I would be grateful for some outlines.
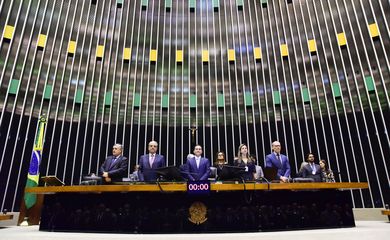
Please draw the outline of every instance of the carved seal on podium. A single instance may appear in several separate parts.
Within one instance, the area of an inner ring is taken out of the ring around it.
[[[189,213],[190,217],[187,219],[191,222],[197,225],[199,225],[207,221],[206,215],[207,213],[207,209],[206,205],[201,202],[197,201],[198,202],[194,202],[189,208]]]

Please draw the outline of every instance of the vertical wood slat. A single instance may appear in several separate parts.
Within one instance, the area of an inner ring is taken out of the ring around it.
[[[241,61],[239,63],[235,63],[231,68],[227,68],[231,71],[230,69],[234,70],[233,76],[235,87],[235,91],[234,93],[236,97],[236,99],[235,103],[237,107],[237,111],[234,114],[236,117],[238,125],[239,126],[241,126],[242,120],[241,115],[244,111],[241,110],[242,104],[240,104],[240,98],[242,102],[242,94],[240,94],[239,89],[242,88],[242,83],[241,86],[239,84],[241,79],[238,75],[243,71],[239,72],[238,70],[239,66],[242,66]],[[240,39],[236,40],[236,35],[241,36],[236,32],[238,31],[234,31],[234,25],[235,27],[236,25],[239,30],[238,19],[237,8],[230,7],[232,8],[229,9],[230,15],[230,21],[231,19],[230,30],[232,38],[232,42],[227,44],[231,48],[237,45],[240,45]],[[243,139],[242,128],[238,127],[238,134],[239,144],[243,143],[242,137]],[[233,11],[236,12],[236,15],[233,14]],[[232,147],[237,148],[237,145]],[[244,116],[246,116],[246,113],[244,112]],[[236,19],[237,23],[234,23]]]
[[[295,165],[296,171],[298,171],[298,164],[299,158],[304,159],[304,142],[303,137],[306,137],[306,139],[309,139],[308,132],[308,126],[307,121],[306,108],[303,108],[298,104],[299,100],[297,100],[296,94],[293,94],[293,100],[295,105],[294,112],[296,116],[302,115],[299,113],[300,109],[303,113],[304,123],[307,136],[303,136],[303,131],[301,125],[301,120],[297,124],[299,139],[298,143],[293,142],[293,146],[300,146],[300,157],[296,152],[297,147],[294,147],[294,151]],[[292,48],[293,54],[296,58],[303,55],[303,48],[301,43],[302,41],[301,37],[299,34],[296,36],[294,35],[294,31],[291,30],[291,36],[294,40],[297,37],[300,43],[298,47],[292,44]],[[306,83],[306,76],[302,80],[301,76],[302,74],[298,66],[298,62],[294,58],[292,62],[295,62],[295,67],[297,70],[297,84],[301,90],[302,89],[302,85]],[[298,17],[297,19],[296,7],[297,6],[293,5],[293,19],[295,20],[295,27],[299,32]],[[292,22],[289,11],[287,11],[287,15],[289,26],[292,29],[294,26],[292,26]],[[304,74],[306,73],[306,66],[307,65],[303,64]],[[297,48],[302,50],[298,52]],[[290,72],[292,67],[290,65]],[[300,99],[302,102],[302,95]],[[290,63],[292,61],[289,61],[289,65]]]
[[[135,160],[135,164],[138,164],[138,148],[134,150],[134,144],[132,140],[133,136],[134,126],[134,119],[135,119],[134,115],[135,109],[136,109],[140,106],[135,106],[135,99],[137,91],[135,77],[132,77],[130,73],[131,73],[132,67],[131,69],[130,65],[127,74],[129,79],[127,84],[134,83],[131,85],[132,89],[132,94],[128,97],[130,98],[127,99],[132,98],[132,103],[130,113],[130,127],[129,135],[131,139],[130,139],[128,147],[129,149],[129,158],[130,158],[135,155],[134,154],[133,152],[137,153],[136,154]],[[131,30],[132,37],[130,38],[131,42],[130,46],[135,50],[134,68],[133,73],[137,75],[138,66],[137,62],[139,61],[138,57],[139,53],[139,40],[140,34],[138,34],[135,38],[135,32],[135,28],[140,29],[141,25],[141,17],[138,18],[138,25],[135,16],[136,18],[136,10],[141,13],[142,7],[141,3],[140,5],[139,3],[139,8],[134,7],[133,10],[132,31]],[[135,43],[133,43],[133,39],[134,39]]]
[[[379,131],[378,126],[381,121],[385,132],[387,133],[388,131],[384,117],[383,111],[381,107],[379,107],[379,110],[380,120],[377,120],[378,117],[376,118],[372,108],[370,110],[374,125],[375,132],[378,133]],[[381,154],[382,164],[383,162],[383,167],[388,183],[390,179],[383,147],[380,143],[378,147]],[[377,167],[377,163],[375,162],[375,158],[372,159],[376,174],[383,208],[384,200],[381,181],[379,180],[378,171],[377,169],[382,167]],[[372,45],[374,45],[371,38],[370,44],[373,48],[375,58],[375,62],[379,67],[379,76],[383,82],[383,77],[381,69],[381,65],[378,58],[376,48]],[[358,1],[363,10],[363,15],[365,22],[366,27],[368,23],[366,11],[364,8],[362,1]],[[376,104],[380,106],[379,96],[377,92],[374,92],[375,96]],[[382,47],[387,65],[387,68],[389,68],[389,63],[385,49]],[[373,105],[368,91],[366,87],[366,94],[371,107]],[[386,88],[383,89],[386,94],[387,105],[389,106],[390,103]],[[364,46],[364,52],[367,59],[369,59],[366,46]],[[390,142],[390,138],[388,134],[384,134],[388,143]],[[376,135],[375,133],[377,142],[381,142],[381,140],[377,133]],[[362,35],[360,24],[358,24],[359,33]],[[369,69],[370,74],[373,75],[372,67]],[[385,84],[386,83],[382,82],[384,86],[385,88]],[[370,2],[370,10],[372,6]],[[374,15],[374,19],[376,19],[375,14]],[[389,143],[387,147],[390,147]],[[354,5],[352,2],[352,7]],[[350,56],[350,52],[348,51],[348,52]],[[355,11],[354,7],[353,7],[354,11]],[[386,185],[386,183],[383,184]]]
[[[314,129],[315,136],[316,140],[316,147],[318,152],[318,159],[323,158],[323,154],[321,154],[319,143],[322,139],[326,144],[329,138],[325,133],[325,123],[323,114],[324,108],[321,101],[320,95],[325,94],[325,90],[324,85],[322,82],[313,81],[314,85],[314,89],[311,92],[316,96],[315,103],[310,105],[312,114],[314,111],[314,104],[315,104],[319,107],[319,111],[321,127],[320,132],[322,132],[323,138],[320,140],[318,136],[317,125],[314,120],[313,120]],[[309,56],[310,60],[310,67],[312,71],[313,79],[317,78],[317,74],[314,70],[315,62],[319,68],[319,74],[323,79],[323,73],[321,68],[322,66],[320,63],[321,59],[317,57],[318,63],[316,63],[316,59],[311,56],[316,55],[317,47],[316,38],[309,40],[309,50],[311,54]],[[312,16],[311,14],[308,14],[309,22],[309,30],[307,31],[305,30],[305,35],[306,39],[312,38],[308,36],[315,36],[314,31]],[[329,153],[329,149],[328,145],[324,144],[326,158],[328,159],[330,158]],[[325,110],[329,110],[329,105],[327,100],[325,97]],[[305,100],[307,100],[306,103],[310,103],[310,99],[305,98],[302,95],[302,99],[305,104]],[[333,140],[334,138],[333,127],[331,123],[331,134]],[[307,5],[307,12],[311,12],[307,3]],[[310,90],[310,86],[308,83],[307,87],[308,91]],[[335,146],[334,140],[332,141],[334,146]],[[322,38],[320,33],[320,40]],[[328,118],[329,122],[332,121]],[[303,88],[303,94],[305,92]],[[308,93],[310,98],[310,92]],[[311,116],[314,119],[314,115]],[[315,16],[317,17],[316,11]],[[305,21],[304,24],[305,27]],[[330,114],[327,115],[330,116]]]
[[[291,77],[292,76],[291,67],[291,61],[287,61],[287,64],[282,64],[282,68],[283,74],[282,73],[283,85],[282,85],[284,89],[285,89],[287,102],[286,107],[287,105],[287,112],[286,116],[288,120],[288,124],[290,127],[288,130],[286,124],[287,120],[283,122],[283,130],[285,142],[286,154],[289,154],[289,147],[291,143],[293,151],[294,158],[296,161],[295,152],[295,145],[294,141],[289,142],[288,139],[288,134],[293,135],[293,130],[292,125],[293,125],[291,113],[291,108],[289,98],[290,95],[288,89],[287,84],[288,86],[287,82],[289,78],[286,73],[286,68],[288,68],[290,76]],[[285,39],[289,37],[286,32],[284,25],[284,18],[282,12],[281,4],[279,4],[279,9],[281,17],[282,39]],[[317,136],[316,130],[315,132],[314,130],[315,136]],[[288,56],[288,48],[287,50],[287,54]],[[290,133],[287,132],[289,129]],[[284,58],[285,60],[287,56]]]
[[[17,28],[19,21],[15,21],[17,22],[14,24],[9,23],[9,19],[11,14],[12,8],[13,10],[14,1],[11,1],[10,7],[9,7],[6,18],[5,19],[5,24],[6,22],[8,26],[12,26],[13,28],[7,30],[13,33],[14,31],[15,28]],[[21,2],[19,3],[18,12],[16,16],[16,19],[19,19],[19,16],[22,8],[22,4]],[[0,85],[1,87],[2,83],[5,71],[5,67],[4,66],[0,79]],[[12,33],[12,37],[9,33],[8,36],[11,38],[7,40],[10,42],[10,46],[12,45],[13,41],[13,35]],[[10,51],[7,51],[6,59],[5,62],[7,63]],[[0,41],[0,48],[1,50],[4,42],[4,41]],[[0,4],[2,5],[4,1],[3,0]]]
[[[256,123],[257,116],[256,115],[258,112],[259,116],[260,122],[262,122],[262,115],[260,98],[259,87],[258,77],[257,72],[252,78],[252,74],[249,74],[250,78],[251,86],[250,88],[254,95],[254,99],[257,100],[257,105],[258,109],[254,108],[251,110],[253,121],[252,125],[255,133],[259,132],[257,128],[258,126]],[[256,46],[256,41],[254,40],[254,36],[253,32],[254,26],[252,18],[252,13],[251,9],[257,5],[251,6],[251,2],[248,2],[248,6],[244,9],[250,13],[246,15],[250,18],[249,19],[250,34],[249,41],[254,43]],[[258,156],[265,155],[258,151],[262,149],[258,145],[258,139],[257,134],[254,134],[254,141],[255,151],[251,150],[253,156],[253,152],[255,152],[256,160],[256,164],[260,166],[263,165],[263,160]],[[260,59],[257,60],[255,56],[255,52],[253,52],[253,56],[249,56],[249,53],[247,53],[248,66],[256,68],[256,62],[260,62]],[[263,127],[264,126],[260,125],[260,134],[263,135]],[[260,140],[263,146],[265,141]],[[248,46],[248,40],[246,37],[246,43]],[[254,86],[252,85],[252,81],[254,81]],[[262,151],[264,154],[264,147]],[[252,50],[255,51],[256,47]],[[242,15],[246,16],[245,13]],[[247,31],[249,30],[244,30]]]
[[[0,175],[3,164],[5,160],[5,154],[10,138],[11,125],[16,114],[17,100],[19,97],[23,97],[23,104],[22,109],[20,115],[23,115],[26,108],[28,94],[26,93],[24,97],[19,95],[19,91],[21,83],[19,79],[23,79],[24,71],[26,70],[27,54],[18,54],[23,41],[19,41],[19,44],[16,56],[16,59],[24,56],[22,67],[22,70],[19,77],[16,76],[17,79],[11,78],[9,84],[8,88],[8,92],[14,92],[15,97],[12,110],[8,112],[10,112],[11,116],[9,120],[9,124],[7,127],[6,140],[4,144],[3,150],[0,162]],[[20,162],[18,171],[17,178],[11,176],[12,171],[8,171],[8,175],[6,179],[5,187],[1,207],[1,209],[4,209],[6,199],[8,194],[8,189],[9,185],[11,179],[16,179],[16,184],[14,181],[15,186],[18,186],[22,168],[21,167],[23,162]],[[23,118],[21,116],[18,121],[17,133],[16,134],[15,139],[20,139],[21,126]],[[3,116],[7,106],[8,94],[6,94],[5,102],[1,116],[0,123],[0,127],[3,127]],[[31,48],[31,44],[33,36],[33,30],[31,29],[29,36],[29,40],[27,45],[27,53]],[[18,191],[18,187],[14,192],[12,204],[12,209],[14,209],[16,201],[16,195]],[[18,143],[17,141],[16,143],[12,144],[12,156],[15,156]],[[37,19],[39,6],[37,7],[34,16],[33,25],[35,25]],[[33,2],[30,1],[27,8],[27,12],[26,17],[28,17],[30,12],[30,8]],[[10,163],[9,169],[12,169],[15,161],[14,157],[12,157]],[[12,67],[11,73],[11,77],[14,76],[16,64],[14,63]],[[27,84],[26,89],[30,89],[31,78],[26,79]],[[23,25],[21,35],[23,36],[25,32],[26,20]],[[34,65],[36,53],[35,51],[33,59],[33,65]],[[20,11],[20,7],[19,9],[17,17],[19,17]],[[8,58],[8,51],[6,58],[6,63]],[[21,154],[24,156],[24,149]],[[39,1],[38,6],[41,5]],[[24,157],[20,160],[23,161]],[[1,87],[2,78],[0,84]],[[32,71],[31,67],[30,74]],[[3,70],[5,69],[5,65]],[[0,48],[1,50],[1,43]]]
[[[352,103],[353,99],[351,96],[351,93],[348,82],[347,83],[346,85],[347,89],[347,96]],[[345,159],[346,169],[348,180],[350,180],[350,171],[347,163]],[[341,57],[342,68],[344,72],[346,72],[346,68],[345,66],[344,59]],[[338,52],[341,56],[342,54],[341,49],[344,48],[344,47],[339,44]],[[349,136],[351,132],[350,130],[348,121],[346,122],[347,126],[347,129]],[[346,157],[346,154],[343,145],[343,149],[344,157]],[[347,54],[348,52],[349,57],[351,57],[349,49],[347,49]],[[342,106],[344,111],[344,101],[343,98],[341,98],[342,100],[343,105]],[[335,26],[335,24],[333,18],[332,19],[332,25]],[[352,155],[355,160],[355,158],[354,151],[352,151]],[[355,200],[353,197],[353,203],[355,206]],[[358,97],[360,95],[359,91],[357,91]],[[329,9],[331,10],[331,6],[328,4]],[[346,115],[345,110],[344,113],[346,119]],[[340,19],[341,22],[343,22],[343,19]],[[356,120],[355,118],[355,123],[357,126]],[[338,7],[337,5],[337,10],[339,11]],[[342,28],[342,31],[344,31],[344,28]],[[354,160],[354,162],[356,166],[356,162]],[[359,177],[357,174],[357,178],[359,179]],[[362,193],[360,190],[360,194],[362,195]],[[340,125],[339,128],[341,129]]]
[[[293,3],[294,14],[294,18],[297,20],[295,25],[298,30],[300,26],[303,34],[297,34],[300,44],[296,48],[293,44],[293,50],[297,52],[300,49],[298,56],[303,58],[305,55],[304,50],[304,43],[307,38],[307,32],[306,21],[304,18],[303,10],[303,6],[295,6]],[[302,159],[305,159],[305,152],[312,151],[312,140],[310,136],[311,129],[309,130],[310,125],[310,121],[314,121],[309,117],[314,115],[312,106],[308,108],[300,106],[304,116],[305,121],[304,122],[304,130],[301,132],[306,133],[304,137],[300,138],[301,149],[300,150]],[[300,90],[305,86],[310,86],[308,77],[311,72],[308,72],[306,64],[303,64],[303,72],[299,71],[299,66],[297,61],[295,61],[296,65],[295,65],[299,72],[298,75],[298,83]],[[299,98],[301,102],[303,101],[302,94]],[[299,17],[297,14],[297,7],[299,8]],[[301,18],[301,22],[297,21]],[[298,48],[298,50],[295,49]],[[302,29],[303,26],[303,31]]]
[[[34,104],[37,96],[38,82],[37,80],[33,89],[35,90],[32,97],[32,104],[30,108],[30,112],[28,114],[28,118],[26,132],[29,132],[32,120],[34,108]],[[22,143],[22,155],[21,160],[25,162],[25,159],[30,157],[31,152],[28,152],[27,140]],[[15,185],[24,184],[19,181],[21,178],[21,174],[26,174],[22,172],[22,164],[20,164],[19,169],[18,176]],[[14,191],[14,193],[12,205],[12,209],[15,209],[15,204],[17,207],[19,203],[16,199],[18,191]],[[22,113],[26,111],[27,93],[23,101],[23,107]],[[40,63],[39,65],[38,76],[40,75],[44,57],[41,57]],[[31,68],[27,78],[30,79],[33,73],[33,68]],[[47,11],[48,4],[46,1],[44,9],[44,17]],[[17,144],[14,144],[14,147],[12,156],[15,156]],[[29,44],[33,43],[32,42],[32,38],[33,32],[31,32],[29,39]],[[19,132],[22,121],[20,121],[19,124],[18,131],[17,135],[20,136],[21,132]],[[36,50],[33,57],[33,61],[32,66],[34,64],[36,57],[37,52]],[[39,32],[42,32],[43,20],[39,28]],[[49,26],[52,19],[53,13],[50,15]],[[30,89],[29,82],[26,89]],[[25,54],[26,57],[29,54]],[[38,11],[39,7],[36,10]],[[34,23],[33,21],[33,25],[35,25]],[[35,133],[36,136],[36,130]]]
[[[68,56],[71,56],[71,67],[72,71],[69,77],[68,84],[67,98],[70,104],[73,96],[73,103],[71,104],[70,123],[66,148],[66,152],[65,159],[74,159],[71,163],[72,169],[70,180],[70,184],[80,184],[83,174],[88,174],[83,171],[83,162],[80,163],[79,170],[76,167],[77,163],[78,149],[78,143],[73,152],[69,154],[71,148],[73,149],[71,142],[73,141],[72,137],[75,135],[76,142],[79,138],[80,123],[75,125],[75,113],[81,115],[81,112],[78,112],[78,106],[81,105],[83,98],[83,91],[81,89],[80,71],[81,61],[80,61],[76,71],[75,65],[76,61],[73,57],[76,51],[76,45],[79,40],[81,30],[82,19],[82,15],[86,6],[92,6],[84,1],[80,10],[82,14],[73,17],[71,27],[72,25],[72,30],[78,16],[79,19],[77,27],[77,31],[74,43],[71,39],[75,32],[71,31],[67,40],[69,42],[68,47]],[[74,88],[72,89],[72,79],[75,74],[76,76],[76,82]],[[69,53],[69,47],[74,48],[73,53]],[[84,49],[84,43],[83,41],[81,49]],[[78,93],[80,95],[78,99],[76,99]],[[81,118],[79,118],[77,122],[81,123],[80,122]],[[77,134],[72,134],[75,130]],[[78,172],[81,176],[77,177]],[[79,99],[79,102],[75,101]],[[89,7],[88,11],[91,9]],[[67,108],[64,110],[67,111]],[[76,130],[73,129],[76,127]],[[85,142],[82,144],[85,145]]]
[[[55,121],[62,118],[59,139],[68,139],[68,141],[64,141],[64,144],[60,144],[57,152],[56,161],[56,167],[55,174],[61,176],[63,182],[68,181],[68,179],[73,179],[73,174],[74,172],[72,168],[71,161],[68,161],[69,151],[69,147],[71,135],[71,129],[68,131],[64,130],[67,116],[69,120],[68,106],[69,108],[70,91],[72,80],[71,82],[74,66],[74,58],[71,59],[70,68],[72,69],[70,74],[66,77],[66,71],[69,61],[66,61],[69,55],[64,53],[62,57],[60,53],[57,58],[58,64],[55,71],[55,77],[57,73],[61,75],[60,86],[59,92],[63,95],[65,95],[65,102],[61,101],[57,98],[57,104],[54,110],[56,111],[56,117]],[[66,23],[69,17],[71,20],[70,29],[73,29],[76,17],[76,11],[70,11],[71,7],[75,5],[68,4],[66,11],[65,21]],[[67,40],[65,38],[67,29],[63,25],[62,30],[60,37],[61,37],[59,52],[63,54],[63,49],[66,49],[66,45],[61,43],[69,42],[71,38],[71,34],[68,34]],[[64,157],[65,161],[63,167],[62,176],[60,170],[61,158],[62,157],[61,152],[65,152]],[[62,74],[57,72],[61,72],[61,65],[60,67],[61,56],[64,63]],[[70,176],[66,174],[68,166],[72,169]],[[48,113],[52,110],[51,100],[49,103]],[[61,103],[65,105],[62,112],[59,111]],[[58,24],[56,29],[61,29]],[[78,4],[78,1],[76,1],[76,5]],[[52,152],[48,155],[51,156]],[[74,121],[69,121],[72,123]],[[53,144],[53,141],[50,143]]]
[[[88,81],[85,80],[85,83],[82,88],[81,92],[83,100],[85,95],[87,100],[89,101],[85,101],[85,104],[81,104],[79,114],[79,121],[81,120],[84,108],[87,108],[85,115],[84,114],[86,120],[85,129],[83,138],[82,151],[81,149],[83,159],[88,159],[86,154],[88,154],[86,150],[87,148],[92,147],[93,142],[88,140],[88,132],[90,129],[90,127],[93,123],[91,115],[92,98],[93,88],[95,80],[95,71],[93,71],[91,78],[91,85],[89,90],[89,94],[87,94],[88,88]],[[93,69],[95,68],[95,64],[91,64],[90,57],[92,53],[93,46],[92,43],[94,39],[93,33],[90,37],[89,45],[86,47],[88,53],[86,57],[87,58],[85,67],[89,70],[89,67],[93,65]],[[88,29],[88,24],[91,19],[92,22],[92,29],[94,29],[96,25],[96,21],[95,20],[97,16],[97,9],[96,7],[91,18],[88,18],[84,29]],[[96,170],[92,170],[92,166],[91,155],[89,159],[85,165],[88,165],[87,173],[90,173]],[[81,67],[82,59],[84,59],[85,55],[81,53],[78,69],[79,76],[81,75],[80,71]],[[82,161],[81,166],[79,179],[81,180],[82,174],[84,170],[83,168],[85,161]],[[86,35],[84,35],[82,42],[82,52],[84,48],[86,40]],[[86,70],[82,79],[87,79],[88,72]],[[88,6],[88,15],[90,15],[92,6]],[[79,135],[80,129],[80,123],[77,129],[77,135]],[[73,156],[73,161],[76,161],[77,154]],[[75,151],[77,153],[77,151],[79,146],[77,144]]]
[[[102,62],[94,61],[92,69],[92,77],[93,81],[91,83],[90,96],[92,96],[92,92],[94,91],[95,81],[97,82],[97,92],[96,99],[90,99],[88,109],[92,110],[93,121],[92,126],[92,140],[91,147],[89,153],[90,156],[89,161],[91,167],[88,172],[98,172],[99,166],[99,160],[103,154],[101,153],[106,152],[106,149],[101,149],[101,138],[99,138],[101,132],[103,127],[103,123],[99,121],[98,117],[99,115],[99,104],[102,101],[101,96],[104,89],[102,86],[102,74],[103,66]],[[100,8],[102,17],[106,9],[106,0],[102,4],[102,8],[99,1],[96,7],[96,15],[98,16]],[[100,46],[106,46],[106,39],[101,35],[103,34],[98,34],[96,41],[99,44],[103,44]],[[101,33],[104,19],[105,18],[101,17],[98,23],[98,32]],[[106,14],[110,15],[108,9]],[[98,51],[98,45],[95,50]],[[97,152],[97,156],[93,154]],[[95,138],[99,139],[96,142]],[[96,24],[96,21],[93,22]],[[101,40],[103,37],[103,41]]]
[[[265,81],[262,81],[263,83],[262,87],[264,92],[264,104],[266,109],[265,112],[265,121],[271,122],[270,121],[269,113],[268,108],[268,97],[266,85]],[[260,33],[261,33],[259,25],[259,21],[258,12],[256,11],[255,10],[257,35],[257,39],[259,46],[259,48],[262,49]],[[264,65],[269,64],[269,60],[267,54],[266,57],[265,61],[260,61],[260,59],[256,59],[257,61],[255,62],[260,62],[259,67],[260,69],[261,67],[261,77],[265,78],[265,74]],[[270,145],[266,143],[265,144],[263,139],[262,144],[263,154],[265,154],[266,150],[266,144],[270,149]],[[268,131],[268,139],[271,139],[271,130],[269,126],[270,125],[266,126],[266,127]],[[257,68],[257,63],[255,63],[257,81],[257,83],[260,77],[257,74],[258,69]],[[262,22],[264,19],[263,12],[263,8],[261,8],[261,16]],[[267,41],[265,41],[265,45],[264,43],[265,48],[263,48],[266,53],[267,53]],[[263,121],[261,117],[261,122],[260,127],[261,125],[262,132],[264,132],[263,127]],[[264,37],[265,35],[265,28],[263,24],[262,33]],[[262,5],[264,8],[264,3]],[[259,98],[259,103],[260,101],[260,96]],[[256,3],[255,1],[255,5],[256,7]],[[261,110],[261,106],[259,106],[260,108]]]
[[[130,37],[131,41],[129,45],[128,41],[128,31],[124,32],[123,44],[124,52],[123,57],[126,64],[122,62],[120,72],[122,73],[121,78],[121,83],[125,81],[121,89],[124,89],[125,93],[124,100],[124,104],[118,100],[118,111],[123,113],[123,119],[122,123],[123,128],[122,132],[121,141],[120,141],[123,145],[125,149],[125,153],[128,153],[129,161],[128,170],[128,174],[132,173],[133,166],[135,166],[134,162],[136,161],[135,159],[131,160],[130,151],[131,153],[130,147],[127,147],[126,141],[130,141],[130,139],[126,139],[126,135],[127,131],[126,130],[128,113],[129,97],[130,93],[129,86],[129,80],[130,76],[129,72],[131,67],[132,61],[132,37]],[[137,8],[134,6],[130,7],[130,4],[126,4],[127,6],[125,13],[125,29],[131,29],[131,35],[133,35],[134,27],[134,18],[131,22],[129,25],[130,19],[130,8],[135,12]],[[128,68],[127,76],[125,69]],[[135,14],[132,15],[135,16]]]

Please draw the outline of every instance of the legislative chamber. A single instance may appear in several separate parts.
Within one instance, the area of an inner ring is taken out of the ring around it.
[[[25,188],[26,192],[34,193],[45,196],[41,210],[40,231],[71,231],[141,233],[175,233],[208,232],[248,232],[327,228],[354,227],[355,223],[352,211],[352,205],[351,190],[368,188],[368,183],[261,183],[211,182],[208,186],[199,184],[199,187],[191,187],[189,183],[137,183],[114,185],[56,186]],[[193,191],[202,188],[204,192]]]

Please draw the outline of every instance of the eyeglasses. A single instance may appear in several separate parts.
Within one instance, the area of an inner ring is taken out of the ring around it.
[[[157,145],[149,145],[149,147],[157,147]]]

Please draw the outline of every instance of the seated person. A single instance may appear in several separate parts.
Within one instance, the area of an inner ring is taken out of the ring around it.
[[[335,178],[332,170],[330,169],[329,168],[325,160],[320,160],[320,164],[322,175],[322,181],[325,182],[335,182]]]
[[[187,163],[189,159],[193,158],[196,155],[194,155],[190,153],[189,153],[186,158],[186,162],[179,166],[179,168],[181,175],[184,179],[188,180],[188,167]]]
[[[139,165],[135,165],[134,167],[134,171],[133,171],[131,175],[130,173],[129,179],[130,177],[131,181],[139,181],[138,173],[139,169]]]
[[[255,177],[256,169],[255,164],[255,160],[249,153],[247,146],[244,144],[240,144],[238,151],[237,156],[234,160],[234,166],[243,167],[245,168],[245,172],[242,177],[243,177],[245,181],[254,181]]]
[[[315,158],[314,155],[315,154],[309,153],[307,156],[307,160],[308,164],[306,164],[303,168],[302,173],[302,177],[305,178],[311,178],[316,182],[321,182],[322,180],[322,171],[320,167],[320,165],[314,163]]]
[[[255,180],[262,180],[260,179],[264,178],[264,173],[261,166],[257,165],[255,165],[256,172],[255,175]]]
[[[155,169],[159,168],[164,167],[166,166],[165,157],[161,155],[157,154],[158,143],[155,141],[150,141],[148,145],[148,152],[150,153],[141,156],[139,160],[139,165],[138,176],[140,181],[157,181],[157,173],[156,175]]]
[[[217,179],[219,175],[220,175],[222,170],[224,166],[227,162],[225,158],[225,153],[222,151],[218,151],[217,154],[216,158],[216,162],[215,162],[214,166],[216,170],[216,177]]]
[[[275,140],[272,144],[272,148],[273,152],[272,153],[267,155],[265,161],[265,166],[268,167],[273,167],[278,169],[277,176],[278,179],[283,182],[288,182],[289,180],[291,171],[289,162],[288,157],[280,153],[281,151],[281,146],[280,142],[276,141]]]
[[[297,177],[302,177],[302,173],[303,169],[308,163],[307,161],[303,161],[300,166],[299,170],[297,174]]]
[[[187,166],[188,170],[187,179],[191,181],[198,181],[207,180],[209,176],[210,172],[210,163],[208,159],[200,156],[203,154],[202,148],[199,144],[194,147],[194,154],[195,156],[187,161]]]
[[[125,156],[121,155],[123,154],[123,146],[120,144],[116,144],[113,146],[112,153],[113,155],[107,157],[101,166],[99,170],[99,174],[102,178],[103,183],[109,183],[117,181],[122,181],[122,178],[127,177],[128,171],[128,160]]]

